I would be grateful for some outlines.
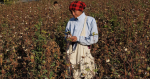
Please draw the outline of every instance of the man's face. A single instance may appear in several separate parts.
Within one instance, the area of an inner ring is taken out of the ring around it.
[[[72,10],[70,11],[74,18],[76,18],[82,14],[82,11],[74,10]]]
[[[58,6],[58,4],[54,4],[54,6]]]

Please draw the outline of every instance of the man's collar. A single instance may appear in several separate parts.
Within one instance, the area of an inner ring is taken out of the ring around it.
[[[77,20],[80,21],[84,21],[85,17],[86,16],[84,12],[79,16],[78,15]]]

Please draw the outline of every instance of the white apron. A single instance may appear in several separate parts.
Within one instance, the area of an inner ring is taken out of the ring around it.
[[[95,66],[94,59],[91,54],[90,52],[90,48],[89,50],[88,46],[81,45],[80,43],[77,43],[76,49],[73,51],[72,50],[72,44],[70,44],[68,49],[67,52],[68,58],[69,58],[72,65],[73,73],[73,78],[76,79],[81,79],[81,77],[85,77],[85,79],[90,79],[94,77],[95,73]],[[86,21],[87,17],[87,16],[85,17],[84,26],[80,35],[81,36],[85,36]]]

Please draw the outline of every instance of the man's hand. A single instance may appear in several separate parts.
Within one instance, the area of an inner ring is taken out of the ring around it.
[[[77,37],[76,36],[73,36],[69,38],[73,41],[70,42],[76,42],[77,41]]]

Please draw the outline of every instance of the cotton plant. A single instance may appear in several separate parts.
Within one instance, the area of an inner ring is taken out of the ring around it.
[[[66,65],[69,69],[66,70],[65,73],[66,71],[65,77],[68,78],[72,78],[71,73],[72,69],[69,56],[67,56],[67,50],[69,47],[71,41],[72,40],[67,37],[71,37],[70,31],[66,32],[67,35],[64,37],[68,38],[66,39],[67,43],[66,52],[66,58],[67,62]],[[69,70],[70,70],[70,71],[69,72]],[[70,75],[69,76],[69,74],[70,74]]]

